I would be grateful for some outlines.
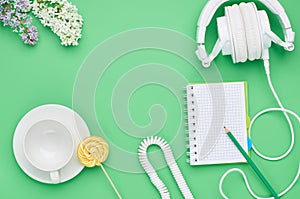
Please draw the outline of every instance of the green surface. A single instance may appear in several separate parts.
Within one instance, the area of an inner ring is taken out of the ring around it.
[[[57,185],[49,185],[40,183],[29,178],[19,167],[14,158],[12,147],[13,136],[16,125],[25,113],[37,106],[49,103],[56,103],[71,107],[73,103],[73,87],[80,67],[88,55],[99,43],[120,32],[136,28],[151,27],[158,27],[171,29],[195,39],[196,23],[200,12],[206,1],[161,1],[156,0],[150,1],[131,0],[125,1],[85,1],[73,0],[84,18],[83,36],[78,47],[62,47],[58,38],[48,29],[42,27],[38,20],[34,20],[34,24],[39,28],[40,40],[37,46],[31,47],[23,45],[18,36],[5,27],[0,29],[0,55],[1,59],[0,70],[0,88],[1,94],[0,113],[0,198],[29,198],[33,199],[68,198],[117,198],[100,168],[85,169],[75,178],[65,183]],[[183,75],[190,82],[204,82],[202,78],[191,65],[175,55],[157,50],[150,49],[135,52],[124,56],[110,66],[103,76],[96,90],[95,98],[97,118],[110,141],[127,151],[136,152],[140,139],[132,137],[124,133],[116,124],[112,116],[112,110],[108,106],[114,85],[126,73],[140,64],[158,63],[167,65]],[[151,106],[155,104],[161,104],[167,114],[167,120],[158,134],[170,141],[182,121],[182,103],[168,90],[154,84],[150,84],[140,88],[133,93],[128,106],[133,121],[138,125],[143,126],[149,124],[150,120],[148,113]],[[249,107],[250,118],[254,116],[257,112],[265,108],[278,106],[269,89],[261,61],[249,62],[243,64],[233,65],[230,57],[218,56],[215,62],[218,67],[224,81],[248,81]],[[233,167],[243,168],[249,178],[251,186],[258,195],[270,196],[268,191],[256,176],[248,165],[241,164],[221,165],[190,167],[186,162],[186,156],[182,155],[177,161],[181,170],[195,197],[211,199],[221,198],[218,188],[220,178],[224,172]],[[300,114],[299,78],[300,70],[298,64],[300,42],[296,39],[294,51],[290,53],[277,46],[273,46],[270,50],[271,66],[271,74],[274,84],[283,103],[287,107]],[[270,155],[277,155],[282,153],[288,148],[290,137],[287,124],[282,113],[273,113],[264,116],[257,121],[253,129],[254,143],[263,153]],[[300,130],[296,129],[296,142],[294,150],[286,159],[276,162],[264,161],[252,152],[252,157],[254,161],[268,179],[275,190],[280,191],[288,186],[296,173],[298,167],[300,142],[298,134]],[[121,194],[125,198],[159,198],[159,194],[150,182],[147,175],[122,172],[105,165]],[[225,181],[224,189],[230,198],[251,198],[245,187],[242,178],[239,174],[231,174]],[[300,25],[297,20],[300,16],[296,0],[281,1],[290,17],[295,33],[299,33]],[[169,189],[172,198],[182,198],[168,168],[164,168],[158,172]],[[214,43],[217,36],[215,23],[208,28],[209,34],[208,43]],[[290,199],[299,198],[300,191],[298,182],[293,189],[284,197]],[[97,135],[95,124],[84,115],[84,107],[81,107],[79,113],[82,114],[93,134]],[[273,30],[280,34],[280,27],[275,16],[269,13]],[[131,164],[122,160],[119,164]],[[223,8],[216,13],[221,16]],[[258,8],[264,8],[259,4]]]

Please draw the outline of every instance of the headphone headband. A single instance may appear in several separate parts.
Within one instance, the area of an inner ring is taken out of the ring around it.
[[[197,43],[202,44],[206,43],[205,42],[205,38],[206,28],[209,24],[210,23],[212,18],[216,12],[217,9],[226,2],[230,0],[209,0],[203,9],[199,17],[197,25],[198,25],[197,36]]]
[[[292,29],[290,21],[283,7],[278,0],[258,0],[262,3],[274,14],[278,16],[282,27],[284,32],[285,40],[286,42],[293,43],[294,41],[295,34]]]

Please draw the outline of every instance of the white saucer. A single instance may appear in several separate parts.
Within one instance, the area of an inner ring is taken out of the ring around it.
[[[73,137],[75,146],[73,156],[68,164],[59,171],[61,178],[60,183],[67,181],[73,178],[80,173],[83,168],[83,166],[77,158],[77,147],[81,140],[90,135],[88,128],[86,124],[83,120],[77,113],[70,109],[64,106],[51,104],[52,105],[44,105],[36,108],[27,113],[21,120],[17,126],[15,132],[13,142],[13,147],[14,153],[16,160],[21,168],[27,175],[36,180],[45,183],[54,184],[50,178],[49,172],[43,171],[38,169],[31,165],[25,156],[23,149],[23,141],[25,137],[25,133],[36,123],[42,120],[54,120],[59,122],[65,126],[69,130]]]

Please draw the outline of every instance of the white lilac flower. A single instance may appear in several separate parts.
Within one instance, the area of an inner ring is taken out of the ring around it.
[[[27,15],[27,13],[29,10],[29,0],[0,0],[0,19],[3,23],[4,26],[9,26],[14,30],[12,31],[18,33],[21,37],[25,44],[34,45],[35,45],[38,40],[38,34],[37,30],[35,26],[31,26],[32,18]]]
[[[78,11],[76,7],[66,0],[34,0],[31,4],[32,11],[35,16],[38,17],[43,25],[49,27],[55,34],[59,36],[61,40],[61,44],[67,46],[71,45],[76,46],[78,45],[78,40],[82,37],[81,33],[83,22],[82,16],[78,14]]]

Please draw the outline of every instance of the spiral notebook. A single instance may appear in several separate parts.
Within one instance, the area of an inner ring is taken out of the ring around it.
[[[247,162],[242,155],[226,134],[224,130],[224,126],[228,127],[239,142],[245,151],[248,151],[247,129],[249,122],[247,103],[247,86],[246,82],[230,82],[227,83],[190,84],[186,87],[187,99],[188,132],[189,164],[194,165],[219,164],[228,163]]]

